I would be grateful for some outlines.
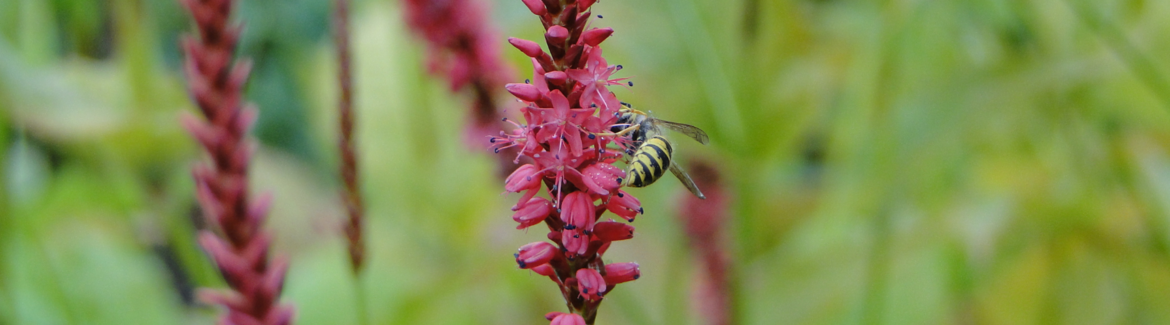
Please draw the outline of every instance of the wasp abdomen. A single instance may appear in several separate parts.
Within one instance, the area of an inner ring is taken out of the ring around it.
[[[629,166],[628,177],[626,185],[632,187],[644,187],[650,185],[660,178],[670,166],[672,150],[671,146],[665,138],[659,136],[655,136],[642,143]]]

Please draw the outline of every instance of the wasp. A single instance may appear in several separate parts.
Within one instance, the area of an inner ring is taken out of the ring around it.
[[[611,128],[611,132],[626,136],[631,140],[630,145],[626,150],[627,154],[631,154],[633,158],[628,165],[627,178],[624,185],[631,187],[642,187],[649,186],[663,176],[668,168],[683,184],[690,192],[701,199],[705,197],[687,173],[676,164],[672,164],[672,157],[673,151],[671,143],[663,136],[663,130],[667,129],[684,134],[705,146],[709,140],[707,134],[697,127],[686,124],[667,121],[655,118],[644,112],[631,108],[627,108],[618,112],[619,116],[616,122]]]

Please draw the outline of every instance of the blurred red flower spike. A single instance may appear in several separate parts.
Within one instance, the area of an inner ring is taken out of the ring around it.
[[[628,224],[612,221],[603,221],[595,224],[592,231],[594,236],[599,240],[607,242],[630,239],[634,237],[634,227]]]
[[[578,290],[583,298],[593,301],[600,300],[605,293],[607,289],[606,283],[604,279],[596,270],[588,268],[578,269],[575,277],[577,280]]]
[[[586,325],[585,321],[580,315],[574,314],[560,314],[551,319],[550,325]]]
[[[528,269],[546,264],[560,253],[559,249],[553,244],[546,242],[534,242],[521,247],[516,255],[516,261],[520,268],[524,269]]]
[[[614,30],[611,28],[594,28],[583,33],[581,38],[587,45],[595,47],[597,46],[613,34]]]
[[[507,41],[526,55],[533,58],[538,58],[544,53],[539,44],[533,41],[518,38],[514,37],[510,37]]]
[[[523,229],[543,222],[551,210],[551,203],[543,198],[532,198],[517,211],[513,216],[513,220],[519,223],[516,229]]]
[[[541,0],[522,0],[525,5],[529,8],[532,13],[538,16],[544,16],[548,12]]]
[[[612,263],[605,266],[606,274],[604,277],[606,282],[610,286],[635,280],[640,277],[639,265],[636,263],[630,262],[628,263]]]

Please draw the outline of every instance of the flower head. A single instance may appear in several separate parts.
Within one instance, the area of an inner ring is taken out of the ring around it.
[[[496,150],[519,148],[515,161],[526,161],[504,181],[507,192],[524,193],[514,208],[513,220],[519,223],[518,228],[528,228],[542,222],[549,226],[548,241],[525,245],[516,256],[519,265],[551,279],[558,285],[570,309],[570,313],[551,313],[546,316],[554,324],[592,324],[598,307],[604,296],[614,285],[630,281],[637,277],[636,263],[632,270],[619,263],[611,280],[602,274],[608,269],[602,258],[613,242],[633,238],[634,227],[624,223],[599,220],[607,210],[630,222],[643,211],[637,198],[621,190],[627,173],[613,164],[624,158],[622,149],[631,139],[612,131],[622,104],[607,87],[622,84],[623,78],[613,78],[621,66],[611,66],[602,56],[601,44],[614,33],[610,28],[587,28],[593,1],[569,0],[560,1],[522,0],[528,10],[539,17],[545,27],[544,48],[537,42],[510,37],[507,42],[532,59],[533,77],[523,83],[508,83],[504,88],[520,102],[523,121],[509,121],[515,128],[490,138],[489,143]]]

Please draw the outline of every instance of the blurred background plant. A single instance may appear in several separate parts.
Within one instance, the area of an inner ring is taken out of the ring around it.
[[[619,97],[664,119],[695,124],[712,134],[710,147],[678,140],[678,155],[714,162],[726,187],[735,320],[742,324],[925,323],[1170,323],[1170,120],[1170,26],[1170,2],[1133,0],[939,1],[749,0],[604,1],[593,8],[616,33],[606,41],[606,57],[638,84],[633,90],[615,89]],[[194,111],[181,82],[178,36],[191,25],[176,1],[116,0],[0,0],[0,154],[4,156],[3,198],[0,202],[0,324],[208,324],[216,312],[192,300],[191,287],[224,285],[192,236],[201,227],[188,170],[200,154],[194,142],[177,125],[179,111]],[[406,31],[399,1],[354,0],[352,22],[358,138],[367,216],[366,296],[371,324],[540,324],[562,299],[534,274],[514,268],[514,247],[543,238],[539,231],[518,236],[507,216],[514,196],[501,196],[494,156],[467,150],[460,131],[467,122],[468,96],[449,96],[449,83],[427,73],[425,45]],[[255,135],[263,142],[252,169],[255,188],[275,190],[270,222],[277,248],[291,258],[284,300],[297,305],[300,324],[354,324],[356,320],[336,174],[336,68],[329,31],[330,0],[246,1],[239,11],[247,22],[239,51],[256,62],[247,95],[262,110]],[[688,300],[699,267],[677,216],[685,189],[670,179],[635,192],[648,214],[639,218],[635,249],[610,252],[613,260],[639,262],[643,276],[610,295],[598,324],[700,324]],[[491,15],[502,34],[538,40],[540,28],[519,0],[498,0]],[[523,54],[503,51],[511,65],[525,67]]]

